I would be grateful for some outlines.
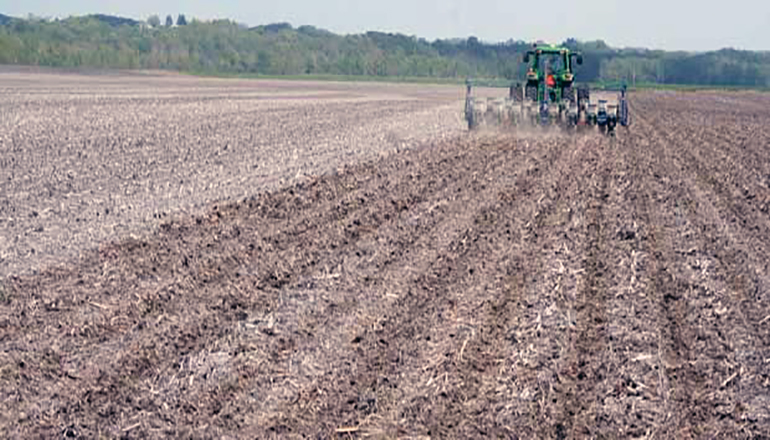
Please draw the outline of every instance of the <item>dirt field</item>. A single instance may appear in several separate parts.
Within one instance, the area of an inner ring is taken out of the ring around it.
[[[445,139],[462,133],[461,112],[456,103],[464,91],[458,88],[342,83],[313,83],[294,81],[239,81],[152,74],[125,74],[59,75],[49,72],[0,68],[0,199],[0,230],[8,231],[0,239],[0,276],[36,270],[77,257],[80,250],[156,227],[175,213],[195,214],[211,200],[242,200],[260,191],[288,186],[302,177],[324,174],[346,163],[369,160],[433,140]]]
[[[464,133],[458,117],[462,95],[440,87],[419,96],[417,87],[387,89],[404,99],[366,107],[372,115],[386,111],[392,121],[415,121],[414,114],[445,112],[458,119],[432,129],[404,128],[414,143],[378,159],[374,140],[349,160],[329,159],[338,172],[301,175],[271,188],[234,184],[235,192],[195,194],[198,212],[177,211],[134,234],[80,248],[81,259],[4,278],[0,314],[0,430],[5,438],[61,437],[117,438],[769,438],[770,424],[770,96],[758,94],[648,93],[632,96],[633,127],[616,137]],[[246,173],[233,158],[219,175],[235,181]],[[273,127],[305,126],[280,113],[266,118]],[[22,189],[3,182],[3,203],[15,203]],[[189,125],[206,124],[214,131],[228,119],[191,119]],[[20,99],[34,100],[31,86],[15,83]],[[17,175],[34,173],[30,164],[16,160]],[[13,255],[3,267],[31,269]],[[351,87],[365,102],[379,93]],[[114,125],[124,123],[117,107],[109,107]],[[202,185],[215,174],[204,169],[195,181]],[[148,194],[147,203],[178,190]],[[337,126],[344,133],[363,116]],[[3,124],[15,111],[3,106]],[[145,136],[162,135],[153,124]],[[36,149],[18,140],[15,148]],[[198,91],[187,98],[194,109]],[[274,105],[292,105],[286,96]],[[294,173],[292,159],[283,166]]]

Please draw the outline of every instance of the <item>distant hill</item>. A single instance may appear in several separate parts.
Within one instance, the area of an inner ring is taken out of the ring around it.
[[[295,27],[288,23],[276,23],[250,27],[225,19],[206,21],[189,19],[186,26],[141,26],[142,22],[133,19],[102,14],[54,20],[39,19],[27,20],[0,15],[0,23],[7,23],[0,30],[0,64],[18,64],[76,68],[165,69],[207,74],[294,75],[373,77],[418,77],[462,80],[467,77],[497,79],[502,83],[523,80],[527,69],[521,62],[523,52],[532,47],[529,42],[512,39],[498,43],[484,42],[475,37],[429,41],[418,37],[386,32],[341,35],[311,26]],[[560,44],[583,53],[584,63],[577,68],[576,75],[580,82],[644,84],[681,84],[711,86],[770,87],[770,52],[757,52],[728,49],[702,53],[670,52],[640,48],[617,49],[600,40],[586,42],[569,39]]]
[[[93,18],[114,27],[126,25],[131,26],[136,26],[140,24],[140,22],[136,20],[128,18],[123,17],[100,14],[93,14],[86,17]]]
[[[10,21],[14,18],[3,14],[0,14],[0,25],[5,25],[10,22]]]

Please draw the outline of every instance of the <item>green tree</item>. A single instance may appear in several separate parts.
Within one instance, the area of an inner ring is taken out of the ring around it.
[[[327,74],[463,78],[467,76],[521,80],[526,70],[520,57],[532,44],[523,41],[509,40],[503,43],[488,43],[476,38],[428,41],[407,35],[377,32],[354,35],[339,35],[309,26],[294,28],[286,22],[249,28],[229,20],[201,21],[193,19],[189,21],[181,13],[177,18],[178,27],[171,28],[174,20],[168,15],[165,28],[156,14],[146,20],[152,31],[130,19],[97,14],[56,20],[30,19],[14,19],[0,25],[0,63],[76,67],[131,68],[154,68],[205,72],[277,74]],[[584,62],[577,72],[579,81],[625,81],[721,85],[770,86],[770,53],[728,50],[694,54],[633,49],[614,49],[602,41],[584,42],[570,38],[563,44],[584,54]]]

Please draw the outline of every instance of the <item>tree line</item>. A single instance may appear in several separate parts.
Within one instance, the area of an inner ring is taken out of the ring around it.
[[[433,41],[406,35],[378,32],[350,35],[340,35],[310,26],[294,27],[286,23],[248,27],[229,20],[204,21],[168,15],[163,26],[157,14],[141,21],[101,14],[52,20],[30,17],[25,19],[13,18],[0,14],[0,63],[75,68],[84,67],[138,69],[165,69],[204,73],[283,75],[328,75],[443,78],[502,78],[513,80],[524,78],[525,68],[521,61],[522,54],[531,47],[530,43],[515,40],[499,43],[484,42],[475,37]],[[561,44],[584,53],[584,63],[576,73],[580,81],[728,86],[770,87],[770,53],[726,49],[704,53],[670,52],[657,50],[612,48],[602,41],[583,42],[571,38]]]

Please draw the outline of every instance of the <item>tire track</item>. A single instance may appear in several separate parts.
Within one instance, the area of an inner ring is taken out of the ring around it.
[[[506,396],[506,408],[514,407],[498,416],[497,423],[505,428],[500,435],[551,436],[555,431],[553,419],[566,400],[558,389],[561,385],[564,365],[567,361],[569,319],[575,314],[571,298],[576,287],[575,277],[581,262],[578,255],[567,249],[567,244],[574,249],[580,232],[574,225],[574,220],[585,217],[582,183],[592,171],[592,161],[584,159],[598,146],[595,138],[565,138],[559,145],[565,150],[560,161],[551,163],[548,175],[538,180],[537,185],[531,194],[525,194],[524,202],[515,207],[509,203],[503,216],[517,217],[516,212],[523,208],[525,215],[521,225],[524,229],[520,242],[509,250],[508,262],[500,270],[507,277],[501,282],[502,299],[491,302],[488,308],[494,342],[487,343],[495,348],[500,372],[512,372],[512,380],[499,380],[495,387],[506,386],[510,390]],[[475,372],[467,369],[465,377],[471,378]]]
[[[651,207],[653,203],[648,180],[657,173],[658,163],[643,154],[649,145],[639,143],[632,132],[626,130],[614,143],[611,152],[614,156],[615,167],[609,191],[610,201],[607,212],[606,259],[611,269],[605,279],[608,286],[606,306],[608,311],[608,352],[607,379],[602,387],[600,421],[596,426],[596,435],[600,437],[624,436],[633,437],[654,437],[658,427],[664,422],[668,410],[668,379],[662,372],[664,368],[662,339],[658,335],[661,321],[660,307],[655,286],[655,239],[659,237]]]
[[[652,177],[645,186],[652,210],[650,220],[650,244],[647,250],[651,256],[649,271],[650,283],[649,295],[659,314],[657,327],[661,337],[661,369],[666,374],[662,391],[668,414],[657,432],[664,437],[688,436],[703,421],[701,415],[708,412],[708,404],[703,398],[705,394],[703,376],[695,367],[690,345],[697,335],[689,324],[692,307],[689,303],[690,285],[676,269],[675,236],[676,219],[672,219],[670,203],[674,199],[682,199],[684,188],[675,181],[677,174],[670,154],[671,148],[658,133],[659,128],[650,123],[647,117],[638,117],[639,126],[647,136],[649,142],[636,142],[642,148],[651,148],[646,154],[653,158],[651,165]]]
[[[596,391],[597,385],[603,381],[606,374],[604,358],[606,349],[606,273],[609,268],[606,259],[606,220],[604,216],[608,197],[607,191],[611,175],[611,166],[607,157],[606,140],[596,149],[591,151],[589,156],[582,158],[587,164],[582,184],[588,187],[585,210],[584,239],[582,270],[582,284],[575,301],[575,328],[568,331],[566,366],[559,391],[553,398],[560,404],[549,436],[553,438],[578,438],[592,435],[597,423],[597,415],[601,400]]]

